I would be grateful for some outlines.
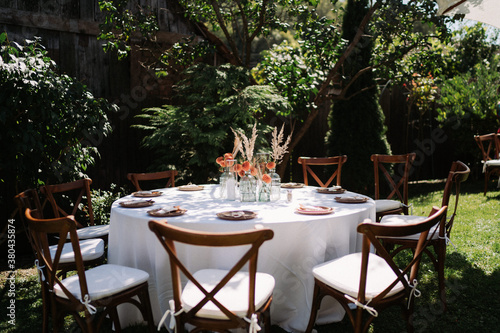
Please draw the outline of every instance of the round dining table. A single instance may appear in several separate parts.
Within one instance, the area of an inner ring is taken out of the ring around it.
[[[244,202],[219,198],[219,185],[204,185],[195,190],[191,187],[176,187],[156,190],[158,196],[147,198],[138,198],[131,195],[119,199],[113,203],[111,211],[107,262],[141,269],[149,273],[149,290],[154,319],[157,324],[169,307],[169,302],[173,296],[168,255],[148,225],[151,220],[166,221],[172,225],[199,231],[221,232],[245,230],[261,225],[274,231],[274,238],[264,243],[259,251],[258,270],[272,275],[276,279],[271,310],[271,322],[290,332],[304,332],[308,323],[313,295],[314,281],[312,269],[315,265],[361,250],[362,236],[356,232],[357,225],[367,219],[375,220],[375,202],[369,198],[338,203],[339,198],[352,199],[363,197],[348,190],[341,194],[320,193],[316,187],[305,186],[301,188],[281,189],[281,199],[273,202]],[[209,268],[227,269],[231,267],[240,250],[198,249],[178,247],[179,256],[187,261],[188,268],[194,270]],[[326,297],[316,323],[323,324],[341,321],[346,312],[334,299]],[[124,304],[118,310],[122,328],[143,321],[140,313],[133,305]],[[256,213],[253,219],[237,220],[220,218],[220,212],[245,211]],[[154,217],[149,214],[160,209],[168,210],[177,205],[184,214],[168,217]],[[304,214],[297,211],[300,205],[332,208],[328,213],[310,211]],[[134,200],[151,200],[147,207],[122,207],[123,202],[134,204]]]

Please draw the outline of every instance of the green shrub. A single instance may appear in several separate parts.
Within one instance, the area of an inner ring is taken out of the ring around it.
[[[184,71],[185,78],[175,88],[173,104],[147,109],[138,117],[147,120],[147,124],[135,126],[151,132],[143,139],[143,145],[150,150],[154,160],[150,171],[159,171],[174,166],[179,172],[179,179],[199,183],[209,182],[220,173],[215,159],[222,154],[233,150],[234,136],[230,129],[242,128],[246,130],[252,127],[257,117],[263,114],[276,113],[289,107],[288,102],[269,86],[256,86],[250,84],[250,76],[248,70],[230,65],[215,67],[204,64],[198,64]],[[259,129],[262,134],[268,132],[267,126],[261,125]]]
[[[479,63],[467,73],[457,75],[453,78],[442,81],[440,94],[437,120],[441,123],[455,150],[456,157],[466,160],[474,160],[474,156],[479,157],[479,151],[473,139],[474,135],[496,132],[498,125],[495,112],[495,108],[500,98],[498,94],[498,90],[500,86],[500,67],[498,62],[491,64]]]
[[[125,188],[117,188],[116,184],[110,184],[110,190],[108,191],[97,189],[92,189],[91,196],[92,194],[92,206],[94,217],[95,224],[109,224],[111,208],[112,203],[123,196],[127,195]]]
[[[92,164],[98,152],[96,147],[111,130],[106,113],[113,111],[117,111],[117,107],[102,99],[95,98],[83,84],[66,75],[57,74],[55,63],[49,57],[37,37],[34,41],[26,40],[24,46],[8,40],[4,32],[0,36],[0,125],[2,129],[0,136],[2,144],[0,159],[0,182],[6,183],[7,192],[10,198],[18,191],[49,182],[62,182],[82,177],[88,165]]]

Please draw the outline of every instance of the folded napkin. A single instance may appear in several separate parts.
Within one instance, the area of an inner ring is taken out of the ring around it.
[[[320,212],[328,210],[324,207],[316,206],[310,206],[299,204],[299,209],[301,210],[312,211],[316,211]]]
[[[165,214],[177,212],[181,210],[179,206],[169,206],[167,207],[162,207],[156,211],[156,213],[163,214]]]
[[[143,190],[144,191],[139,191],[134,194],[138,195],[149,195],[153,194],[153,191]]]

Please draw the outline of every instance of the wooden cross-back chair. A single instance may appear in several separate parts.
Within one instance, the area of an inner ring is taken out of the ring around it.
[[[263,320],[266,332],[271,332],[270,307],[275,281],[271,275],[257,271],[258,250],[264,242],[273,238],[273,231],[269,229],[261,229],[245,231],[220,233],[200,232],[185,229],[170,225],[165,222],[149,221],[149,227],[156,235],[169,256],[174,298],[170,303],[170,312],[175,314],[176,331],[183,332],[185,324],[191,324],[195,328],[190,332],[196,332],[204,330],[222,332],[237,328],[248,328],[250,333],[255,333],[259,322]],[[248,246],[249,248],[231,269],[225,270],[210,268],[192,272],[177,254],[176,244],[199,247],[213,247],[226,248]],[[181,284],[181,276],[185,277],[188,281],[183,290]]]
[[[488,184],[491,176],[500,176],[500,134],[494,133],[483,135],[479,135],[473,136],[476,142],[481,151],[482,157],[483,168],[483,172],[485,176],[484,195],[486,195],[488,188]],[[499,186],[500,184],[500,178],[499,180]]]
[[[166,179],[166,183],[164,187],[175,187],[175,178],[178,174],[178,170],[167,170],[169,171],[164,171],[148,173],[127,173],[127,179],[131,181],[137,191],[141,191],[144,189],[140,186],[140,182],[144,182],[148,181],[149,182],[157,180]]]
[[[26,210],[30,209],[31,216],[39,219],[43,219],[43,214],[41,204],[38,193],[35,189],[29,189],[18,194],[14,198],[20,212],[21,219],[26,229],[27,237],[32,249],[35,258],[37,258],[37,248],[32,235],[29,229],[26,217]],[[105,247],[103,239],[88,239],[79,241],[80,250],[84,266],[93,266],[104,263],[105,258]],[[65,277],[68,272],[76,269],[76,265],[74,253],[71,243],[65,242],[62,248],[59,266],[57,274],[60,276]],[[42,331],[45,333],[49,331],[48,324],[49,309],[48,296],[48,288],[46,282],[41,282],[41,288],[43,313],[42,320]],[[57,245],[50,245],[49,238],[47,237],[48,252],[53,260],[57,251]],[[38,259],[34,259],[39,271],[40,278],[42,276],[41,272]]]
[[[392,305],[401,305],[407,324],[408,332],[413,332],[412,317],[414,306],[415,293],[418,293],[418,271],[421,258],[430,234],[429,230],[440,222],[445,216],[447,208],[446,206],[439,209],[435,207],[428,218],[418,223],[394,226],[375,223],[368,220],[358,225],[357,231],[363,235],[362,252],[349,254],[314,267],[313,272],[315,282],[311,314],[306,333],[310,333],[313,329],[322,299],[326,296],[330,296],[336,299],[345,310],[356,333],[367,331],[371,323],[382,309]],[[400,268],[395,262],[379,240],[380,237],[400,237],[415,234],[420,235],[413,257],[405,267]],[[365,321],[363,313],[366,309],[369,315]],[[376,254],[372,252],[372,248],[376,249]],[[349,306],[355,305],[353,309]]]
[[[94,217],[92,205],[90,185],[92,184],[92,180],[88,178],[84,178],[79,180],[65,183],[50,185],[45,185],[40,188],[41,193],[45,195],[46,199],[51,205],[54,217],[74,216],[77,224],[79,239],[100,238],[107,242],[109,228],[109,224],[100,225],[96,225],[94,221]],[[83,222],[84,219],[88,220],[88,224]],[[65,207],[66,203],[70,207]],[[71,200],[68,204],[67,199]]]
[[[35,246],[31,234],[28,230],[28,225],[25,216],[26,209],[30,209],[32,215],[40,220],[44,218],[42,210],[41,202],[39,198],[38,193],[35,189],[29,189],[15,196],[15,200],[21,213],[23,223],[26,223],[27,236],[36,258]],[[85,266],[94,266],[103,263],[105,258],[105,245],[103,239],[94,239],[90,238],[79,241],[79,245],[83,260]],[[67,272],[74,270],[76,266],[72,247],[70,243],[65,243],[62,254],[59,267],[61,276],[65,276]],[[50,237],[49,242],[49,247],[50,253],[54,256],[56,251],[57,245],[51,245],[54,241],[57,242],[57,239],[53,240]]]
[[[307,187],[308,183],[308,174],[310,174],[317,183],[322,187],[327,187],[336,179],[336,185],[339,186],[341,185],[341,172],[343,164],[348,160],[346,155],[341,156],[327,157],[298,157],[298,163],[302,165],[304,183]],[[324,183],[313,170],[310,166],[327,166],[329,165],[337,165],[337,167],[328,180]]]
[[[432,233],[433,236],[424,251],[431,260],[438,275],[439,294],[445,310],[446,310],[446,295],[445,288],[444,269],[447,243],[451,240],[451,232],[457,211],[459,200],[461,183],[467,180],[470,173],[469,167],[460,161],[454,161],[451,167],[445,184],[441,206],[448,206],[450,212],[450,198],[454,191],[455,197],[453,211],[451,215],[441,221],[437,227],[438,231]],[[414,250],[418,242],[418,235],[411,235],[401,238],[394,237],[382,239],[385,246],[391,249],[391,255],[394,256],[406,249]],[[416,223],[425,220],[426,216],[402,215],[385,215],[379,223],[392,225],[397,224]],[[434,254],[429,250],[434,248]]]
[[[370,157],[374,167],[375,191],[376,215],[376,220],[379,221],[382,216],[389,214],[408,214],[408,183],[411,167],[416,157],[416,153],[398,155],[385,155],[375,154]],[[386,181],[389,189],[387,196],[381,197],[382,182],[381,178]],[[391,167],[395,168],[391,173]]]
[[[63,324],[65,315],[71,314],[84,332],[99,332],[105,318],[109,316],[113,322],[115,331],[122,331],[116,309],[118,304],[129,303],[136,305],[149,325],[150,332],[154,332],[154,327],[148,289],[148,273],[137,269],[115,265],[102,265],[86,270],[80,249],[80,244],[76,230],[76,222],[73,216],[69,216],[50,219],[40,219],[28,208],[25,214],[36,251],[38,263],[37,268],[40,273],[41,284],[45,284],[46,296],[46,301],[50,301],[50,309],[52,313],[53,331],[59,332]],[[76,274],[66,278],[61,279],[59,275],[64,248],[68,237],[73,248]],[[49,245],[48,234],[57,234],[59,239],[55,253],[52,255]],[[103,308],[103,312],[97,313],[97,308]],[[80,316],[79,312],[84,312],[84,318]],[[44,305],[44,312],[48,311]],[[133,298],[138,297],[139,301]]]

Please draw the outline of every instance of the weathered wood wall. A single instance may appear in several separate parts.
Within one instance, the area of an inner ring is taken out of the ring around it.
[[[96,165],[88,171],[96,186],[106,188],[112,183],[120,185],[129,183],[125,177],[127,172],[146,170],[150,157],[140,149],[141,134],[129,127],[134,121],[134,116],[138,114],[142,108],[160,104],[168,96],[172,81],[160,81],[138,64],[138,60],[144,60],[144,54],[135,49],[127,60],[118,61],[113,54],[106,54],[102,48],[102,41],[97,40],[102,14],[99,9],[97,0],[0,0],[0,29],[8,33],[9,40],[21,43],[26,39],[31,39],[35,36],[41,37],[41,43],[47,48],[49,55],[56,63],[61,73],[65,73],[83,82],[96,97],[104,97],[120,106],[119,112],[110,116],[113,129],[112,135],[106,138],[95,138],[93,143],[99,148],[101,156]],[[187,36],[190,32],[189,25],[173,13],[175,9],[169,10],[174,5],[168,0],[139,0],[142,5],[150,6],[158,16],[161,30],[160,39],[166,46],[170,45],[181,36]]]

